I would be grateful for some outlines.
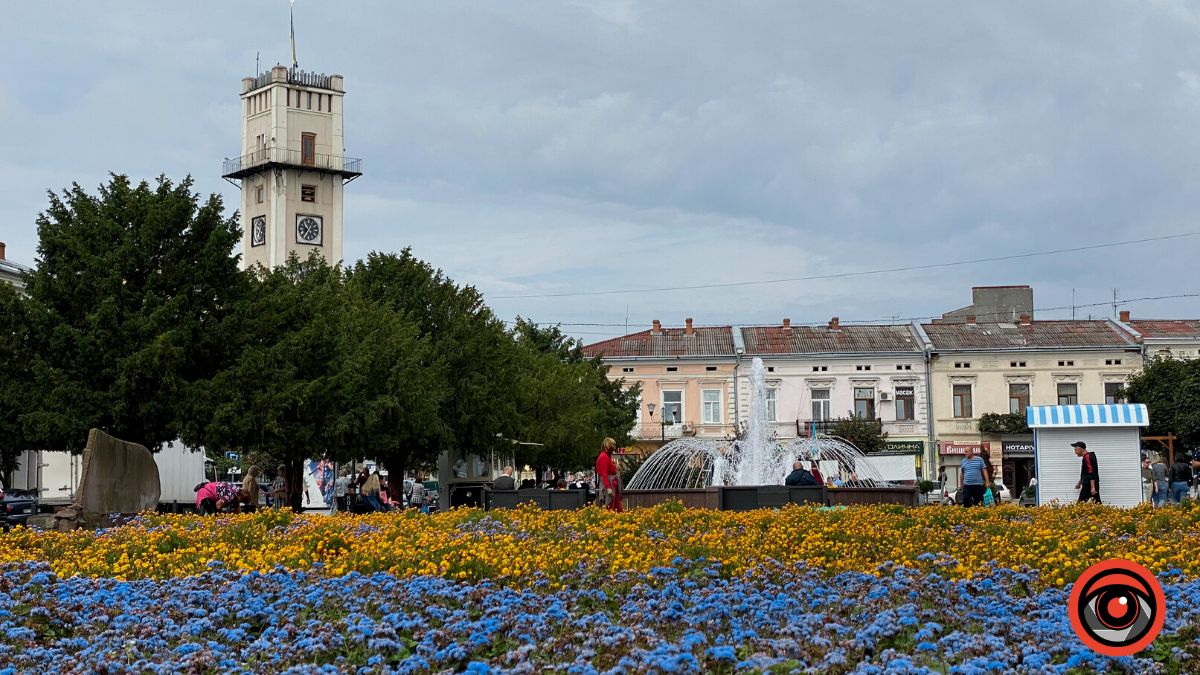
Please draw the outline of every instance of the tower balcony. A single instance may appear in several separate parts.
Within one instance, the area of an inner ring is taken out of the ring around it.
[[[342,156],[316,153],[304,153],[299,149],[273,147],[258,150],[234,159],[226,160],[223,164],[223,172],[222,177],[228,180],[240,179],[253,174],[275,168],[287,168],[339,175],[348,182],[362,175],[361,167],[362,159]]]

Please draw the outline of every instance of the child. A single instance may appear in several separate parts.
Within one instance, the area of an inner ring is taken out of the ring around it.
[[[277,476],[272,484],[272,495],[274,508],[283,508],[287,502],[288,498],[288,489],[286,475],[286,465],[279,465],[277,471]]]

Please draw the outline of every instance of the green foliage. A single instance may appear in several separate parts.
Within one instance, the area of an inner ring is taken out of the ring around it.
[[[1145,404],[1148,409],[1150,425],[1143,435],[1164,435],[1174,433],[1184,449],[1193,452],[1200,448],[1200,360],[1185,360],[1157,357],[1140,372],[1131,377],[1124,394],[1130,402]]]
[[[936,486],[937,488],[937,483],[929,480],[921,480],[918,484],[919,490],[921,494],[929,494]]]
[[[985,413],[980,416],[978,427],[981,433],[990,434],[1028,434],[1032,432],[1026,422],[1026,415],[1019,413]]]
[[[210,377],[221,364],[224,341],[216,327],[245,287],[232,252],[241,235],[235,219],[223,217],[221,199],[214,194],[202,202],[189,177],[176,185],[161,176],[154,187],[145,182],[134,186],[126,176],[116,175],[93,196],[76,184],[59,195],[49,194],[50,206],[38,217],[39,263],[29,279],[27,316],[32,334],[32,402],[19,418],[28,440],[46,448],[80,449],[91,426],[101,428],[116,436],[155,449],[179,436],[182,409],[186,408],[192,384]]]
[[[881,452],[886,448],[887,434],[883,432],[881,423],[877,420],[868,420],[855,415],[850,417],[837,419],[831,427],[829,433],[852,443],[863,453]]]
[[[31,305],[20,296],[14,287],[0,282],[0,476],[7,477],[8,473],[16,468],[16,457],[20,451],[31,446],[26,426],[22,422],[21,417],[34,408],[35,401],[33,388],[35,379],[32,364],[34,356]]]

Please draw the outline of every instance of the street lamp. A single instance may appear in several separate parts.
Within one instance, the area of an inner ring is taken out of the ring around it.
[[[665,426],[669,423],[663,415],[660,419],[661,440],[665,443]],[[671,412],[673,420],[671,423],[678,424],[679,420],[679,410],[672,410]],[[656,406],[653,402],[646,405],[651,419],[653,417]]]

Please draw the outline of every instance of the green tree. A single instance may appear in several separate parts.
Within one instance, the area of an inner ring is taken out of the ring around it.
[[[882,431],[882,426],[878,420],[869,420],[855,415],[850,417],[836,419],[829,432],[830,435],[839,437],[853,443],[858,449],[864,453],[882,452],[886,447],[887,441],[887,434]]]
[[[302,492],[303,461],[327,456],[334,449],[345,447],[344,427],[347,402],[344,372],[340,371],[340,322],[347,313],[341,269],[327,265],[316,251],[305,262],[292,255],[285,264],[271,271],[256,267],[249,292],[228,317],[220,333],[231,336],[235,357],[229,366],[197,387],[196,406],[181,436],[188,445],[204,445],[211,453],[235,450],[265,466],[264,475],[273,477],[275,464],[286,465],[292,506],[299,509]]]
[[[34,318],[31,314],[31,305],[10,285],[0,282],[0,473],[7,481],[10,472],[17,468],[17,457],[20,452],[33,446],[21,418],[34,408],[33,394],[35,379],[33,367],[35,333],[32,328]]]
[[[1140,372],[1131,377],[1124,394],[1130,402],[1142,403],[1147,406],[1150,423],[1145,435],[1163,435],[1175,433],[1183,449],[1193,452],[1200,448],[1200,360],[1185,360],[1157,357]]]
[[[225,346],[218,327],[245,287],[233,250],[241,235],[235,218],[225,218],[220,197],[214,194],[202,201],[188,178],[177,184],[161,176],[154,187],[145,182],[133,185],[125,175],[114,175],[94,196],[76,184],[59,195],[49,194],[50,206],[38,217],[39,260],[27,286],[38,335],[37,352],[31,365],[35,382],[34,399],[21,417],[24,430],[44,447],[78,450],[85,443],[89,427],[99,427],[116,436],[155,449],[177,437],[194,383],[210,378],[219,366]]]

